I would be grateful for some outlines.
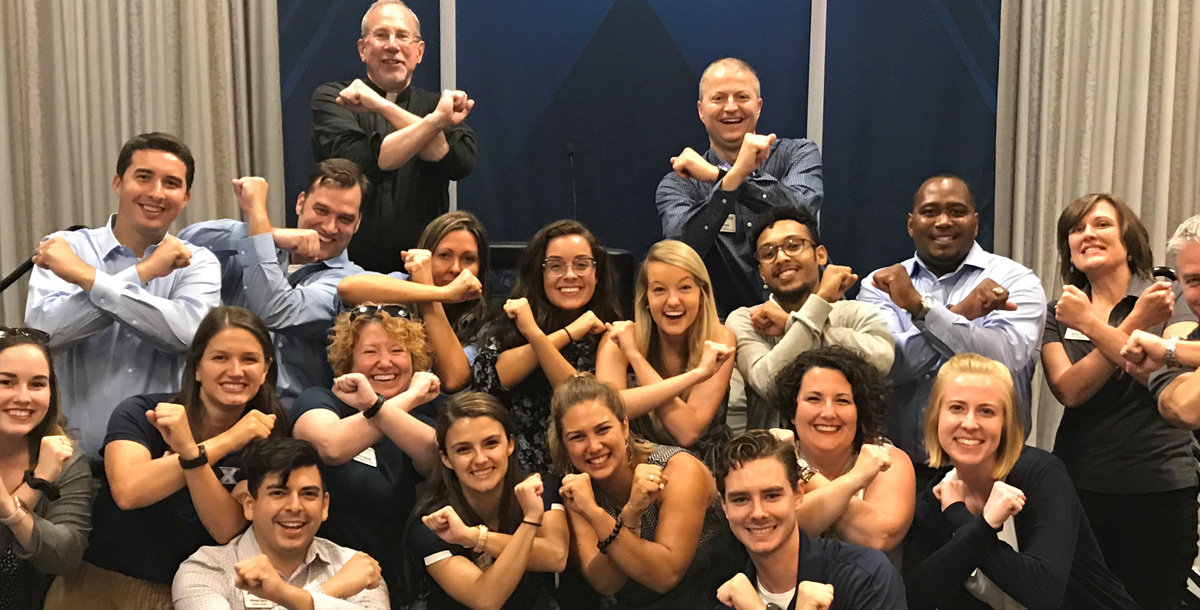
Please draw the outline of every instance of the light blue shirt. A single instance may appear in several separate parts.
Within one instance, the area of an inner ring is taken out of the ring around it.
[[[941,366],[957,353],[976,353],[998,361],[1008,367],[1014,378],[1026,433],[1030,427],[1031,383],[1036,366],[1047,308],[1045,294],[1039,278],[1029,269],[1007,258],[986,252],[976,243],[957,270],[938,278],[916,256],[903,262],[915,289],[935,302],[923,321],[913,322],[909,313],[895,305],[887,294],[873,286],[873,273],[863,280],[857,300],[881,306],[895,341],[895,357],[890,375],[894,389],[888,405],[888,436],[917,463],[925,463],[928,457],[924,447],[924,415],[934,381]],[[972,321],[948,310],[968,296],[984,278],[990,278],[1009,292],[1009,302],[1017,306],[1017,311],[995,311]]]
[[[363,269],[350,261],[345,250],[333,258],[304,265],[292,273],[288,273],[289,253],[276,248],[271,233],[249,237],[247,223],[231,220],[215,220],[193,224],[180,232],[180,237],[213,250],[222,267],[221,296],[225,304],[246,307],[260,317],[272,333],[278,366],[277,391],[287,405],[308,387],[332,387],[333,376],[327,358],[328,333],[340,309],[336,285],[346,276],[364,273]]]
[[[193,254],[189,265],[146,283],[141,282],[135,265],[140,261],[132,249],[119,243],[112,230],[116,215],[112,215],[105,227],[52,234],[48,238],[63,236],[78,257],[98,271],[90,293],[43,268],[35,267],[31,276],[25,318],[27,325],[48,332],[63,412],[71,430],[75,430],[87,456],[97,460],[111,412],[123,400],[131,395],[178,391],[186,352],[202,318],[219,303],[220,273],[216,257],[208,250],[183,241]],[[148,257],[159,246],[151,245],[144,254]]]

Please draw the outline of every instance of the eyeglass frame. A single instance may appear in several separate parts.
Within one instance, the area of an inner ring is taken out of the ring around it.
[[[597,263],[595,257],[587,257],[577,258],[569,263],[564,259],[556,257],[544,259],[541,265],[544,273],[556,278],[565,276],[569,267],[577,277],[586,277],[590,275],[594,275],[597,267]],[[561,272],[556,272],[551,269],[551,265],[555,265],[559,263],[563,265]]]
[[[797,255],[803,252],[805,248],[810,246],[815,250],[817,244],[812,240],[794,235],[784,236],[782,241],[779,245],[769,244],[756,249],[753,253],[756,261],[760,264],[764,264],[773,263],[777,258],[780,250],[790,255]],[[793,250],[789,251],[788,245],[795,245],[796,241],[800,244]],[[762,253],[767,249],[771,249],[769,257]]]
[[[365,34],[363,38],[368,39],[381,46],[387,44],[393,40],[400,46],[406,46],[424,41],[419,34],[405,30],[398,31],[385,28],[380,28]],[[411,38],[405,42],[401,40],[400,33]],[[385,32],[387,36],[387,39],[381,37]]]

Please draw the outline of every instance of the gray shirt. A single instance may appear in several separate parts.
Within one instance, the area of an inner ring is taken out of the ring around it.
[[[225,545],[202,547],[181,565],[172,583],[173,606],[177,610],[243,610],[246,606],[247,592],[235,587],[235,566],[238,562],[255,557],[263,553],[256,540],[253,524],[248,530]],[[335,598],[325,594],[320,586],[336,574],[357,552],[335,544],[318,536],[311,542],[304,561],[292,575],[282,575],[285,581],[310,593],[316,610],[349,610],[353,609],[386,610],[390,607],[386,584],[382,583],[375,589],[366,589],[346,599]]]
[[[854,301],[839,301],[832,304],[812,293],[799,309],[790,313],[782,337],[760,335],[751,324],[751,308],[740,308],[730,314],[725,324],[735,333],[737,341],[736,365],[747,385],[747,429],[781,427],[781,417],[771,404],[776,380],[782,371],[802,353],[824,346],[836,345],[856,351],[885,375],[891,367],[894,356],[893,339],[882,311],[875,305]]]

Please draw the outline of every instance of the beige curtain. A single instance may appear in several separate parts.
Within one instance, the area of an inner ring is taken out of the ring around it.
[[[1060,211],[1075,198],[1088,192],[1107,191],[1122,197],[1137,212],[1149,231],[1158,261],[1162,261],[1167,239],[1182,220],[1200,211],[1200,13],[1194,0],[1003,0],[998,115],[997,119],[996,249],[1033,269],[1041,277],[1050,300],[1061,294],[1054,228]],[[1062,410],[1040,377],[1040,388],[1035,385],[1034,444],[1050,448]]]
[[[166,131],[180,136],[193,151],[197,169],[190,202],[175,224],[175,230],[195,221],[238,215],[229,180],[242,175],[262,175],[272,183],[270,208],[276,223],[283,219],[283,163],[276,2],[253,0],[42,0],[0,2],[0,187],[0,273],[6,274],[27,258],[42,235],[75,224],[99,226],[117,206],[110,186],[119,147],[130,136],[149,131]],[[25,280],[2,293],[0,317],[8,325],[22,324],[26,284]]]

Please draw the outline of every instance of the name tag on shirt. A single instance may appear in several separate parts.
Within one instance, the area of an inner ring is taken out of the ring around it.
[[[1063,335],[1063,339],[1067,340],[1090,341],[1088,337],[1079,331],[1072,328],[1068,328]]]
[[[732,233],[736,232],[736,214],[729,214],[726,220],[720,229],[720,232],[725,233]]]
[[[276,606],[274,602],[258,597],[247,591],[243,591],[243,604],[246,609],[270,609]]]
[[[375,451],[373,447],[368,447],[359,454],[354,457],[353,460],[371,467],[377,467],[377,461]]]

